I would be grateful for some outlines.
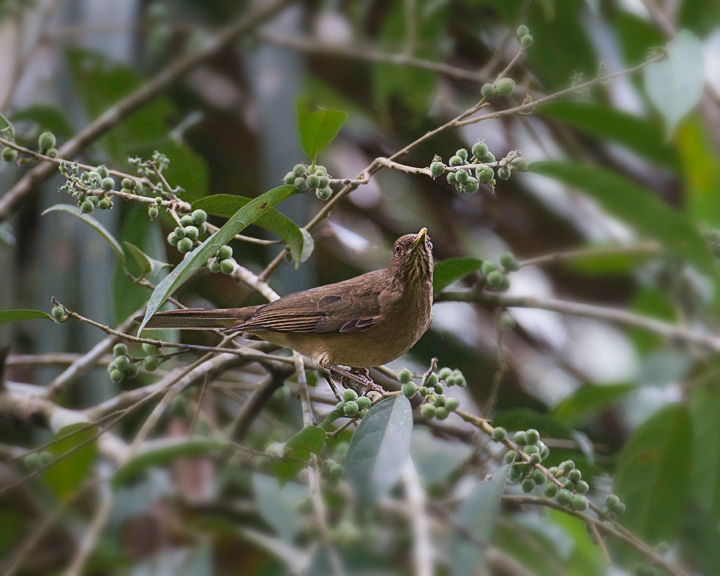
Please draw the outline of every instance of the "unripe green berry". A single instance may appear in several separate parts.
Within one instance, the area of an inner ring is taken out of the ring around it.
[[[430,166],[430,170],[433,177],[438,177],[442,175],[444,171],[444,164],[441,162],[432,162]]]
[[[546,460],[550,454],[550,450],[549,449],[544,443],[540,442],[538,445],[540,446],[540,454],[541,460]]]
[[[505,274],[498,270],[496,270],[487,275],[487,280],[488,284],[493,288],[499,291],[505,291],[510,288],[510,283],[508,278]]]
[[[106,198],[101,198],[98,204],[98,208],[101,210],[107,210],[111,208],[111,204],[109,200]]]
[[[532,455],[535,454],[539,455],[540,450],[538,446],[534,444],[530,444],[530,440],[529,436],[527,432],[525,432],[525,440],[528,445],[525,447],[525,451],[528,455]]]
[[[156,219],[159,215],[159,211],[157,207],[155,206],[150,206],[148,209],[148,216],[152,219]]]
[[[190,252],[193,248],[193,241],[188,238],[183,238],[178,240],[177,247],[180,253],[185,253]]]
[[[469,174],[467,170],[461,170],[457,172],[456,173],[456,182],[460,184],[465,184],[469,178]]]
[[[429,375],[425,384],[428,388],[434,388],[438,385],[439,381],[439,378],[437,374],[433,372]]]
[[[546,483],[547,479],[546,475],[541,470],[537,469],[533,472],[533,478],[536,484],[539,485],[543,485]]]
[[[576,511],[585,511],[588,507],[588,500],[585,496],[578,494],[571,497],[570,507]]]
[[[534,445],[538,443],[540,439],[539,432],[535,429],[530,428],[526,432],[526,440],[529,445]]]
[[[294,181],[294,185],[298,190],[302,192],[308,190],[308,186],[307,179],[303,177],[297,177]]]
[[[520,38],[528,34],[529,30],[527,26],[525,25],[520,25],[517,29],[516,33],[518,38]]]
[[[346,402],[343,407],[343,412],[345,416],[353,418],[358,415],[360,410],[358,405],[356,401],[351,400]]]
[[[502,180],[507,180],[511,177],[512,173],[511,169],[507,166],[500,166],[502,167],[498,168],[497,173],[498,177]]]
[[[445,406],[449,411],[455,411],[459,406],[459,401],[457,398],[451,397],[446,399]]]
[[[438,382],[433,387],[436,394],[441,394],[444,392],[444,388],[443,384]]]
[[[501,78],[496,84],[496,89],[499,95],[507,97],[511,95],[514,90],[515,86],[515,81],[510,78]]]
[[[99,197],[94,195],[90,196],[87,198],[92,202],[95,207],[97,207],[99,203]]]
[[[439,371],[437,373],[437,377],[441,380],[445,380],[453,373],[452,369],[448,367],[444,367]]]
[[[449,417],[450,411],[444,406],[438,406],[437,408],[436,406],[436,411],[435,415],[438,420],[444,420]]]
[[[520,479],[524,477],[524,475],[517,466],[513,466],[510,470],[509,476],[509,480],[513,482],[516,482],[522,480]]]
[[[432,404],[426,403],[421,406],[420,411],[423,418],[427,419],[431,419],[435,416],[436,412],[436,407]]]
[[[573,497],[573,495],[569,490],[565,489],[560,489],[557,493],[556,498],[557,502],[562,505],[565,506],[569,505]]]
[[[515,462],[518,457],[518,453],[514,450],[510,450],[504,455],[504,460],[506,464],[511,464]]]
[[[517,431],[513,436],[513,441],[520,446],[524,446],[527,442],[526,433],[523,431]]]
[[[578,482],[582,479],[582,474],[580,470],[576,469],[573,469],[568,472],[568,478],[574,482]]]
[[[158,206],[162,205],[163,201],[162,197],[161,196],[157,196],[156,198],[155,196],[155,202]],[[138,194],[140,191],[140,187],[142,186],[139,182],[138,187]]]
[[[353,401],[357,400],[358,396],[358,394],[353,390],[348,388],[343,391],[343,400],[346,401]]]
[[[492,84],[488,83],[484,83],[481,89],[481,94],[484,98],[489,99],[495,96],[496,92],[495,88]]]
[[[333,463],[329,468],[328,473],[330,478],[336,480],[340,479],[343,475],[346,469],[341,465],[337,463]]]
[[[121,187],[123,188],[130,189],[134,187],[134,182],[129,178],[123,178],[121,181]]]
[[[82,213],[88,214],[93,212],[95,207],[93,203],[93,202],[88,199],[86,199],[81,203],[80,208]]]
[[[519,270],[519,266],[517,260],[515,256],[512,252],[506,251],[501,254],[499,258],[499,262],[502,267],[509,272],[513,272]]]
[[[303,164],[298,164],[294,166],[293,171],[294,175],[297,177],[301,176],[306,173],[306,166]]]
[[[497,266],[493,261],[489,260],[485,260],[482,262],[481,269],[483,275],[487,276],[491,273],[497,270]]]
[[[33,471],[37,470],[42,467],[42,461],[41,457],[39,453],[33,452],[24,457],[23,461],[24,465],[28,470]]]
[[[399,382],[403,384],[411,381],[412,379],[412,373],[409,369],[405,368],[404,368],[398,372],[398,378]]]
[[[491,167],[483,165],[476,168],[475,173],[476,177],[479,182],[486,183],[493,179],[494,175],[494,171]]]
[[[56,158],[58,155],[58,151],[56,148],[52,147],[46,151],[46,156],[50,157],[51,158]]]
[[[472,148],[472,152],[473,156],[477,159],[481,159],[486,155],[488,151],[488,147],[486,143],[482,142],[476,142]]]
[[[313,174],[307,177],[307,184],[310,189],[315,189],[319,187],[319,184],[320,180],[319,176]]]
[[[110,372],[110,378],[113,382],[118,383],[122,382],[125,376],[120,370],[116,369]]]
[[[170,232],[172,233],[168,234],[167,239],[168,243],[173,246],[176,246],[179,240],[175,232]]]
[[[446,176],[446,181],[447,179],[448,184],[455,185],[457,184],[457,174],[454,172],[448,172]]]
[[[316,197],[321,200],[324,201],[328,200],[332,195],[332,189],[329,187],[323,187],[325,188],[320,188],[316,190]]]
[[[220,261],[220,271],[224,274],[228,275],[233,273],[235,266],[235,262],[233,258],[229,258]]]
[[[620,500],[618,496],[614,494],[608,494],[605,499],[604,503],[610,510],[614,510],[616,506],[620,503]]]
[[[132,363],[129,367],[125,373],[126,377],[129,379],[133,379],[133,378],[137,377],[139,370],[136,364]]]
[[[580,481],[577,481],[575,487],[575,491],[580,494],[584,494],[588,492],[589,488],[589,487],[588,483],[582,480],[578,480]]]
[[[294,173],[295,172],[288,172],[285,176],[283,180],[285,184],[290,185],[294,185],[294,182],[296,177]]]
[[[551,482],[545,486],[544,493],[546,497],[553,498],[557,495],[559,490],[556,484],[555,484]]]
[[[613,510],[613,512],[617,514],[619,516],[625,513],[626,509],[626,505],[622,502],[619,502]]]
[[[564,485],[568,490],[573,491],[575,490],[575,482],[569,479],[566,479],[564,483]]]
[[[219,261],[215,260],[214,260],[208,264],[208,267],[211,273],[219,273],[221,269]]]
[[[186,237],[192,240],[196,240],[197,239],[199,235],[199,231],[197,227],[190,225],[192,226],[189,226],[185,227],[185,231]]]
[[[131,364],[129,357],[126,355],[120,355],[115,358],[115,362],[117,369],[118,369],[124,372],[128,370]]]
[[[506,439],[507,435],[507,432],[505,428],[501,427],[497,427],[493,428],[492,437],[493,441],[500,442]]]
[[[535,482],[532,478],[529,477],[524,479],[521,485],[523,492],[528,493],[532,492],[534,490],[536,485]]]
[[[420,397],[424,398],[427,396],[428,392],[428,388],[424,386],[422,386],[418,388],[418,393],[420,396]]]
[[[456,166],[460,166],[464,164],[464,160],[459,156],[457,155],[453,155],[449,160],[449,165],[452,167]]]
[[[104,177],[101,182],[101,186],[105,191],[109,191],[113,189],[115,183],[113,178],[109,177]]]
[[[526,48],[533,44],[533,36],[529,34],[524,34],[520,39],[521,45]]]
[[[12,148],[8,147],[4,148],[2,153],[3,157],[3,159],[7,162],[12,162],[16,159],[18,154],[16,150]]]
[[[520,171],[524,171],[528,168],[527,160],[523,157],[517,157],[510,161],[510,166],[514,169]]]
[[[158,352],[158,348],[156,345],[149,343],[143,343],[142,346],[143,351],[147,354],[152,355],[157,354]]]
[[[357,398],[356,402],[357,402],[360,409],[366,409],[370,407],[372,403],[370,399],[366,396],[362,396]]]
[[[479,183],[477,179],[470,177],[464,185],[462,189],[463,193],[471,194],[477,192],[479,189]]]
[[[128,350],[127,346],[123,343],[119,343],[114,345],[113,349],[113,353],[114,357],[125,356],[128,354]]]
[[[233,255],[233,250],[231,246],[227,245],[223,245],[218,249],[217,256],[218,260],[223,260],[231,258]]]
[[[198,227],[207,221],[207,211],[200,209],[196,210],[191,213],[192,224]]]
[[[315,169],[314,174],[318,176],[327,176],[327,170],[324,166],[318,165],[316,165]]]
[[[436,407],[442,406],[446,406],[445,405],[447,399],[445,395],[443,394],[436,394],[435,397],[435,402]]]
[[[192,216],[188,215],[184,215],[180,220],[180,226],[184,228],[193,225],[193,221]]]
[[[570,460],[569,460],[562,462],[560,465],[560,469],[564,471],[567,474],[570,470],[574,469],[575,465],[574,461]]]
[[[329,188],[329,184],[330,182],[327,176],[319,176],[319,179],[318,188],[322,189],[325,188]]]
[[[466,161],[468,157],[468,153],[466,149],[462,148],[457,150],[455,155],[460,157],[464,161]]]
[[[56,139],[55,135],[51,132],[44,132],[39,135],[38,142],[39,148],[42,150],[47,150],[51,148],[55,147]]]
[[[57,322],[61,322],[67,319],[67,315],[64,308],[58,305],[53,307],[51,311],[52,316]]]
[[[496,161],[495,155],[491,152],[489,152],[482,158],[482,162],[487,164],[492,163]]]
[[[150,372],[156,370],[159,364],[158,359],[154,356],[146,356],[143,361],[143,365],[144,369]]]
[[[507,312],[503,312],[500,318],[500,323],[503,328],[507,329],[511,329],[515,327],[515,322],[512,316]]]
[[[410,381],[402,384],[402,392],[406,397],[410,398],[416,394],[417,390],[417,386],[414,382]]]

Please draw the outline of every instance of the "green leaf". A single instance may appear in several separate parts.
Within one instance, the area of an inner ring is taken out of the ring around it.
[[[570,425],[575,425],[587,419],[588,415],[599,412],[620,399],[636,387],[629,384],[617,384],[615,385],[588,385],[580,388],[572,394],[561,401],[553,410],[554,417]]]
[[[307,236],[310,240],[310,246],[312,246],[312,236],[276,209],[271,209],[258,218],[254,223],[280,237],[289,247],[297,268],[300,262],[305,261],[312,252],[312,247],[308,249]],[[209,213],[224,217],[230,217],[240,209],[249,203],[252,199],[229,194],[219,194],[206,197],[194,202],[193,209],[202,209]]]
[[[696,229],[687,219],[660,200],[653,192],[611,171],[598,167],[562,161],[549,161],[532,163],[528,170],[554,179],[582,191],[595,200],[607,211],[643,233],[662,242],[666,247],[680,256],[684,257],[703,271],[714,276],[716,272],[716,265],[705,240]]]
[[[682,520],[689,489],[692,460],[692,433],[690,417],[686,405],[677,404],[667,406],[656,413],[638,428],[623,448],[618,460],[615,490],[628,508],[622,522],[640,537],[653,544],[663,541],[671,541],[677,533]]]
[[[687,30],[681,30],[667,47],[668,56],[666,60],[648,65],[644,70],[645,89],[650,100],[665,119],[667,135],[671,135],[679,121],[698,104],[703,92],[705,83],[703,51],[699,39]]]
[[[270,469],[279,481],[281,488],[289,480],[299,473],[307,464],[312,454],[319,455],[324,445],[326,437],[326,433],[323,429],[316,426],[309,426],[304,428],[288,440],[284,449],[284,454],[292,459],[284,460],[278,460],[272,463]]]
[[[58,204],[49,208],[42,212],[43,216],[51,212],[64,212],[72,215],[88,224],[98,232],[106,241],[115,252],[123,264],[125,261],[125,255],[122,248],[119,243],[109,231],[97,220],[93,217],[89,215],[81,213],[78,208],[67,204]]]
[[[59,107],[39,104],[14,113],[12,117],[14,121],[23,120],[29,120],[35,122],[41,131],[50,131],[60,138],[69,138],[76,132],[72,125],[67,119],[66,112]]]
[[[96,441],[89,441],[98,432],[97,427],[88,427],[83,423],[77,423],[65,427],[58,431],[55,437],[56,441],[47,449],[57,458],[86,442],[88,443],[78,448],[66,457],[53,464],[44,472],[44,478],[59,500],[63,502],[67,501],[82,484],[86,477],[97,455]],[[78,432],[74,431],[85,428]]]
[[[37,310],[27,309],[16,309],[12,310],[0,310],[0,324],[20,321],[24,320],[41,319],[47,319],[52,320],[51,316],[45,312]]]
[[[412,435],[410,452],[413,462],[424,485],[429,486],[445,481],[468,460],[474,451],[473,447],[456,441],[437,438],[425,429],[421,428],[414,431]]]
[[[281,488],[277,479],[258,473],[254,473],[252,478],[256,504],[261,517],[267,522],[284,541],[292,542],[306,526],[306,518],[298,511],[297,504],[309,496],[309,486],[292,482],[288,482]]]
[[[452,576],[473,576],[478,573],[478,568],[484,564],[485,552],[485,546],[470,539],[465,531],[456,527],[461,525],[476,539],[483,543],[487,543],[492,535],[511,466],[507,465],[495,471],[490,479],[478,483],[468,495],[457,510],[450,543],[452,563]]]
[[[295,186],[280,186],[265,193],[251,201],[235,213],[221,229],[196,248],[166,277],[157,285],[150,298],[145,315],[137,333],[140,333],[150,318],[175,291],[216,253],[219,248],[231,240],[235,235],[243,230],[271,208],[296,192]]]
[[[477,258],[467,257],[459,257],[457,258],[450,258],[437,262],[434,267],[433,276],[433,290],[436,295],[454,282],[481,268],[483,260]]]
[[[189,440],[185,438],[179,439],[172,439],[149,443],[133,458],[118,469],[112,479],[112,486],[116,489],[135,478],[140,474],[151,468],[161,466],[181,458],[205,455],[217,452],[233,452],[233,446],[208,439],[193,439]]]
[[[398,395],[381,401],[372,407],[362,421],[352,438],[345,462],[347,477],[361,501],[368,501],[385,496],[398,478],[409,454],[413,424],[412,409],[406,396]]]
[[[693,433],[693,466],[691,484],[691,492],[697,496],[698,505],[705,509],[714,519],[715,523],[720,527],[720,417],[720,383],[715,376],[709,376],[694,384],[689,400],[689,408],[692,419]]]
[[[314,164],[319,153],[327,147],[336,137],[349,115],[345,112],[335,109],[325,109],[321,108],[313,112],[309,110],[307,98],[299,98],[297,102],[297,126],[302,148]]]
[[[538,106],[536,113],[565,123],[597,137],[615,141],[647,160],[677,172],[681,169],[677,152],[664,140],[662,132],[648,121],[618,109],[588,102],[554,102]]]
[[[148,274],[154,274],[166,268],[170,268],[171,264],[157,260],[149,256],[139,248],[130,242],[124,241],[125,251],[133,258],[140,268],[141,274],[135,276],[139,278],[143,278]]]

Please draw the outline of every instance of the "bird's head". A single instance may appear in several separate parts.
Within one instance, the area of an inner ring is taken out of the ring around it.
[[[416,282],[431,281],[433,272],[432,245],[426,228],[422,228],[417,234],[410,234],[404,235],[397,239],[393,248],[393,256],[390,264],[390,268],[394,275],[399,275],[406,281]]]

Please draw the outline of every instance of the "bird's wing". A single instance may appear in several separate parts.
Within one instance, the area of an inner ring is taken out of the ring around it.
[[[376,273],[370,273],[349,280],[288,295],[272,303],[262,306],[246,321],[234,326],[231,330],[253,331],[257,330],[300,333],[347,333],[365,330],[378,321],[380,312],[379,297],[380,292],[385,285],[384,278]]]

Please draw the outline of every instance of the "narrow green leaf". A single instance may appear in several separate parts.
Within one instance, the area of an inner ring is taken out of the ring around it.
[[[677,124],[699,101],[703,93],[705,81],[703,51],[699,39],[687,30],[681,30],[667,46],[668,59],[648,65],[644,70],[644,82],[648,97],[664,118],[668,136],[672,134]]]
[[[628,508],[623,518],[624,525],[651,544],[673,540],[681,524],[689,489],[692,460],[692,433],[690,417],[686,405],[676,404],[661,409],[638,428],[623,448],[618,461],[615,489]]]
[[[607,211],[646,235],[658,240],[678,255],[684,257],[703,271],[713,276],[717,273],[715,263],[706,242],[695,227],[683,216],[660,200],[653,192],[613,172],[599,167],[562,161],[533,162],[529,167],[530,171],[552,178],[581,191],[594,199]]]
[[[617,142],[647,160],[679,173],[681,168],[677,152],[670,144],[665,141],[662,132],[655,126],[646,120],[615,108],[588,102],[566,102],[553,102],[539,106],[536,110],[537,114],[558,120],[592,135]]]
[[[296,192],[295,186],[280,186],[265,193],[251,201],[235,213],[221,229],[196,248],[166,277],[157,285],[150,298],[145,316],[138,330],[138,334],[142,331],[149,319],[175,291],[215,254],[217,250],[268,210]]]
[[[49,208],[42,212],[43,216],[51,212],[64,212],[72,215],[88,224],[98,232],[106,241],[115,252],[121,261],[125,263],[125,255],[119,243],[109,231],[98,221],[94,217],[81,213],[77,207],[66,204],[58,204]]]
[[[302,148],[314,164],[319,153],[327,147],[336,137],[349,115],[345,112],[335,109],[325,109],[321,108],[313,112],[309,110],[307,98],[299,98],[297,102],[297,126]]]
[[[254,224],[268,230],[282,239],[289,246],[296,267],[307,258],[303,258],[306,245],[305,231],[300,229],[299,226],[276,209],[270,209],[256,220]],[[243,207],[249,203],[252,199],[229,194],[219,194],[203,198],[193,203],[193,209],[202,209],[211,214],[224,217],[230,217]]]
[[[70,454],[47,469],[44,474],[45,480],[60,501],[67,501],[81,485],[85,479],[97,455],[96,441],[89,441],[98,432],[96,427],[87,428],[83,422],[63,427],[56,435],[56,442],[47,449],[56,457],[61,456],[88,441],[88,443],[76,449]],[[86,428],[79,432],[72,433],[79,428]]]
[[[693,433],[693,467],[691,483],[692,491],[697,497],[698,505],[705,509],[712,518],[719,528],[720,526],[720,383],[716,377],[708,376],[693,386],[689,401],[689,408],[692,419]]]
[[[288,440],[284,449],[284,454],[290,459],[286,460],[278,460],[272,463],[270,469],[279,481],[281,488],[289,480],[299,473],[306,465],[312,454],[319,455],[324,445],[326,437],[326,433],[323,429],[316,426],[309,426],[304,428]]]
[[[421,428],[413,432],[411,442],[411,456],[418,474],[425,485],[430,486],[446,480],[468,460],[474,451],[473,447],[456,441],[437,438],[425,429]]]
[[[559,420],[571,425],[581,422],[589,415],[599,412],[618,400],[635,388],[629,384],[619,384],[615,385],[588,385],[582,387],[559,403],[553,411],[553,415]]]
[[[298,510],[297,504],[308,496],[309,488],[305,485],[292,482],[288,482],[281,488],[277,479],[258,473],[254,473],[252,478],[256,504],[261,517],[268,523],[283,540],[291,543],[306,526],[306,519]]]
[[[467,257],[459,257],[457,258],[450,258],[437,262],[434,267],[433,278],[433,290],[436,295],[454,282],[481,268],[483,260],[477,258]]]
[[[398,478],[409,454],[411,437],[413,425],[412,410],[408,399],[401,394],[384,400],[373,406],[364,418],[352,438],[345,464],[348,479],[361,500],[366,501],[382,498],[391,488]]]
[[[166,268],[170,268],[171,264],[157,260],[149,256],[139,248],[130,242],[124,241],[125,251],[130,254],[140,268],[141,272],[139,278],[145,277],[148,273],[152,274]]]
[[[34,319],[45,319],[52,320],[51,316],[43,311],[27,309],[15,309],[13,310],[0,310],[0,324]]]
[[[455,515],[456,525],[462,526],[464,530],[454,527],[450,542],[452,562],[452,576],[473,576],[478,573],[479,567],[484,564],[485,554],[485,545],[492,535],[511,466],[507,465],[495,471],[491,478],[476,485],[461,504]]]

